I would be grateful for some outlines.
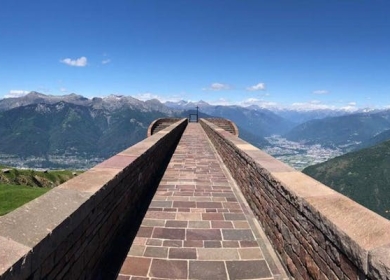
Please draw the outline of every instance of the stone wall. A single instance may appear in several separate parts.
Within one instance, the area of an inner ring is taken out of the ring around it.
[[[179,118],[160,118],[158,119],[157,119],[150,124],[147,131],[147,137],[149,137],[154,134],[164,129],[174,123],[180,120]]]
[[[142,220],[142,213],[143,203],[153,195],[161,177],[187,124],[187,120],[183,119],[174,124],[105,161],[75,178],[70,180],[27,204],[0,218],[0,279],[107,279],[99,272],[104,265],[102,261],[110,259],[114,243],[126,234],[123,229],[136,231],[139,225],[136,221]],[[132,240],[126,240],[130,246]]]
[[[245,197],[270,240],[293,277],[299,279],[390,279],[390,221],[380,216],[304,174],[286,165],[248,143],[201,118],[201,124],[242,191]]]

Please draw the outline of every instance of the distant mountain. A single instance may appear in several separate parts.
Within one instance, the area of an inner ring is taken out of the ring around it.
[[[226,118],[232,120],[241,129],[249,131],[254,135],[262,138],[268,136],[275,134],[284,134],[296,125],[294,123],[278,115],[267,109],[256,107],[249,108],[238,106],[233,106],[211,105],[203,101],[195,102],[187,102],[182,100],[178,102],[169,102],[163,103],[168,107],[196,112],[196,107],[198,106],[200,112],[210,116]]]
[[[45,103],[46,104],[54,104],[60,102],[65,102],[74,104],[79,105],[90,105],[90,100],[84,97],[79,95],[73,94],[58,96],[45,95],[34,91],[22,97],[0,99],[0,112],[15,108],[33,104]]]
[[[280,109],[275,109],[271,110],[276,114],[297,124],[300,124],[306,122],[310,120],[318,119],[322,119],[330,117],[335,117],[352,114],[351,113],[351,112],[344,110],[321,109],[305,110]]]
[[[386,130],[382,132],[367,140],[356,146],[355,150],[359,150],[365,148],[371,147],[386,141],[390,140],[390,130]]]
[[[384,131],[390,129],[390,111],[367,113],[361,113],[335,117],[331,117],[318,120],[312,120],[299,125],[294,128],[289,132],[283,135],[287,139],[291,141],[302,142],[310,144],[320,144],[324,146],[344,148],[346,151],[351,150],[362,142],[367,140]]]
[[[378,145],[358,151],[349,153],[322,163],[305,168],[303,172],[325,184],[388,219],[390,219],[390,141],[386,141]]]
[[[147,128],[152,121],[158,118],[168,116],[164,112],[144,109],[150,105],[131,108],[120,105],[116,106],[106,106],[104,101],[98,107],[96,100],[88,106],[62,102],[51,104],[42,103],[23,106],[0,112],[0,154],[16,155],[21,158],[32,157],[42,157],[48,159],[46,168],[54,166],[49,160],[49,156],[55,156],[88,158],[95,157],[105,158],[113,155],[145,138]],[[62,168],[66,167],[65,162]]]

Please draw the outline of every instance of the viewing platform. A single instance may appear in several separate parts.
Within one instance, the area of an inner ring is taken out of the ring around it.
[[[373,212],[306,175],[281,162],[240,138],[238,128],[230,121],[222,119],[200,119],[195,124],[185,119],[158,119],[149,126],[147,138],[108,159],[85,172],[0,218],[0,280],[64,279],[103,280],[111,279],[142,280],[187,279],[332,279],[390,279],[390,221]]]
[[[155,194],[144,219],[126,259],[120,271],[118,279],[151,279],[155,278],[170,279],[287,279],[286,273],[242,195],[203,129],[199,123],[189,123],[182,136]],[[146,278],[135,278],[141,276]]]

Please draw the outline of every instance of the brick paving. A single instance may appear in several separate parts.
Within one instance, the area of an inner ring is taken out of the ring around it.
[[[241,194],[213,147],[199,123],[189,123],[171,160],[120,271],[117,279],[123,280],[194,279],[288,279],[284,270]]]

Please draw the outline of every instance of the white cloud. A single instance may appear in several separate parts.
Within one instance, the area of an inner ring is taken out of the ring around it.
[[[304,102],[298,102],[291,104],[291,109],[301,110],[305,111],[306,109],[307,111],[314,110],[335,109],[337,107],[324,104],[317,100],[312,100],[314,101]]]
[[[63,87],[61,87],[60,90],[62,92],[67,92],[67,89]]]
[[[111,62],[111,59],[106,59],[101,62],[103,65],[107,64]]]
[[[215,91],[226,90],[230,90],[231,88],[231,86],[227,84],[219,83],[213,83],[207,88],[203,88],[203,90],[210,90]]]
[[[4,98],[14,98],[21,97],[26,95],[31,91],[17,90],[10,90],[9,93],[4,96]]]
[[[318,95],[322,95],[329,94],[329,91],[325,90],[316,90],[311,93]]]
[[[85,67],[87,64],[87,58],[83,56],[77,59],[71,60],[73,59],[67,58],[60,60],[60,62],[70,66],[81,67]]]
[[[179,93],[181,94],[162,95],[157,94],[149,92],[144,92],[146,93],[139,93],[131,96],[139,100],[144,101],[150,100],[153,99],[157,99],[161,102],[163,103],[169,101],[173,102],[177,102],[182,100],[191,101],[186,98],[187,94],[185,92]]]
[[[266,86],[265,87],[265,83],[259,83],[257,84],[246,88],[246,90],[250,91],[254,91],[265,90]]]
[[[155,94],[147,92],[145,93],[140,93],[134,96],[134,98],[144,101],[150,100],[153,99],[157,99],[161,100],[159,96]]]
[[[274,102],[267,101],[256,98],[249,98],[247,99],[242,101],[238,104],[241,106],[247,107],[252,105],[256,105],[262,108],[273,108],[278,107],[278,104]]]
[[[234,105],[230,100],[223,98],[219,98],[219,99],[207,102],[211,105],[221,105],[225,106]]]

